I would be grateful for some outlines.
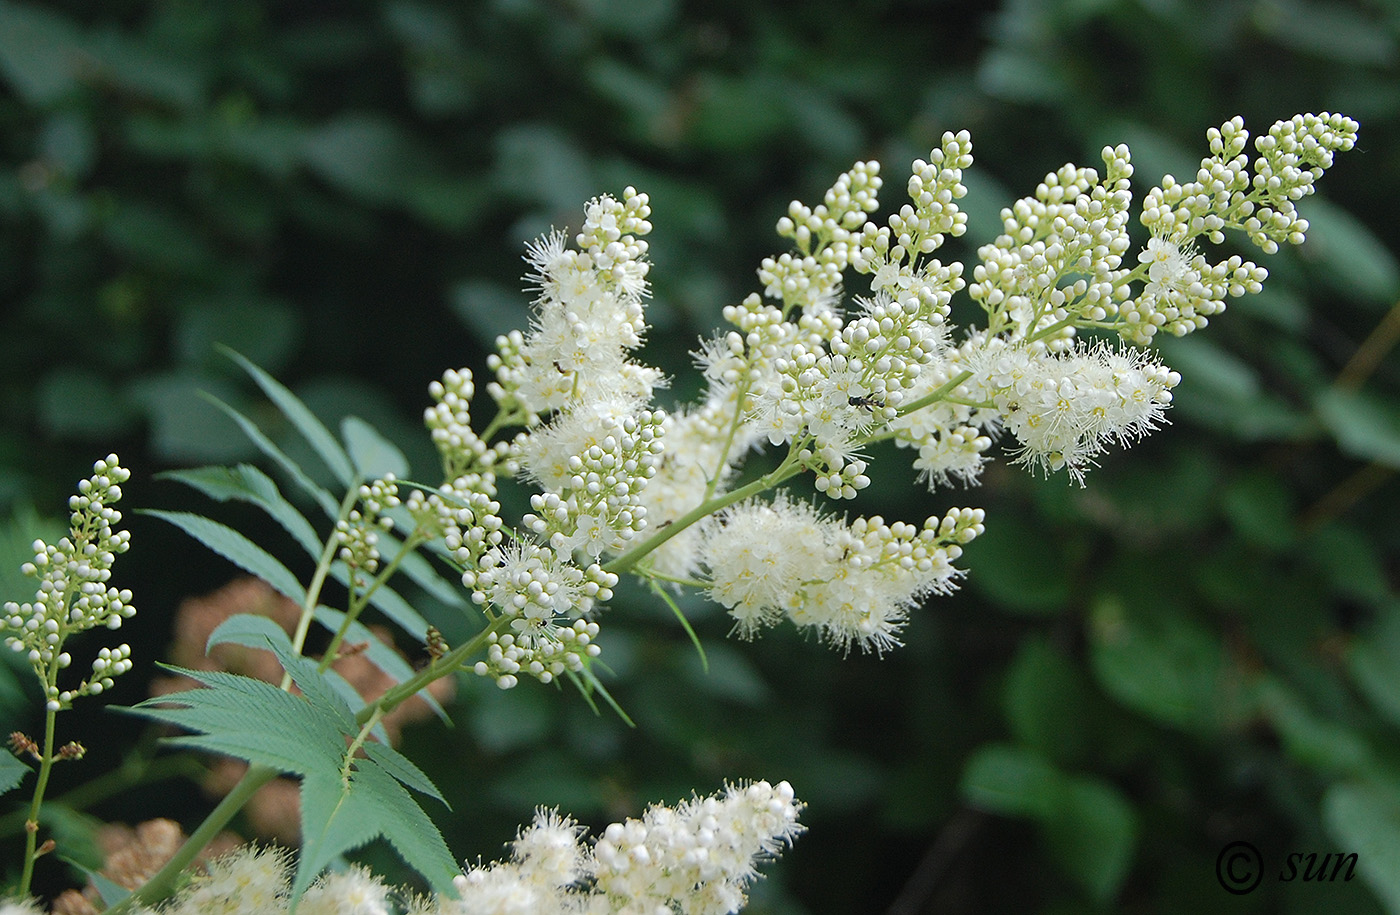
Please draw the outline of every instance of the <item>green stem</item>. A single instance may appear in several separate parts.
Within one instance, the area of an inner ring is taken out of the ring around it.
[[[364,744],[386,713],[383,707],[376,704],[374,710],[362,724],[359,732],[349,745],[342,765],[341,774],[342,783],[348,788],[354,761]]]
[[[54,760],[53,748],[57,709],[46,708],[44,744],[37,778],[28,816],[25,824],[26,840],[24,862],[18,894],[21,899],[29,896],[38,847],[39,815]],[[51,665],[48,685],[53,686],[56,674],[56,659]]]
[[[491,635],[498,634],[508,626],[512,618],[508,616],[500,616],[492,621],[487,627],[467,642],[439,658],[409,679],[390,688],[373,703],[365,706],[356,715],[357,723],[363,725],[374,716],[385,714],[416,694],[432,682],[456,671],[468,657],[481,651],[488,643]]]
[[[973,376],[973,372],[965,370],[960,373],[927,395],[898,408],[898,415],[903,416],[924,408],[942,400],[953,390]]]
[[[293,636],[292,645],[295,652],[300,653],[305,643],[318,601],[336,554],[336,538],[333,524],[332,532],[326,540],[314,574],[307,591],[297,629]],[[352,484],[348,489],[340,504],[335,524],[347,518],[358,497],[358,486]],[[279,688],[285,691],[290,688],[292,682],[291,673],[284,673]]]
[[[339,648],[343,642],[351,626],[371,600],[374,593],[391,578],[408,555],[417,549],[423,541],[419,532],[416,528],[405,540],[392,560],[384,567],[363,592],[357,595],[353,591],[347,606],[347,611],[339,627],[332,637],[319,664],[319,668],[323,673],[336,661]]]
[[[1032,334],[1026,338],[1026,343],[1033,343],[1053,336],[1057,334],[1067,327],[1077,327],[1081,325],[1077,318],[1071,317],[1055,323]]]
[[[103,915],[123,915],[136,905],[151,905],[167,897],[171,892],[178,877],[248,801],[257,790],[280,773],[275,767],[252,764],[242,778],[214,809],[161,869],[128,897],[104,911]]]
[[[721,450],[720,460],[707,483],[705,496],[707,500],[713,497],[715,491],[729,462],[729,455],[744,415],[744,402],[751,382],[746,378],[735,393],[735,411],[729,425],[724,444]]]
[[[524,417],[516,411],[505,411],[498,409],[484,430],[478,437],[480,441],[489,445],[491,439],[500,430],[519,423]]]
[[[604,565],[607,571],[620,574],[630,570],[645,556],[698,521],[730,505],[775,486],[797,474],[803,468],[796,456],[796,449],[790,449],[788,456],[775,470],[739,488],[709,499],[664,527],[646,541]]]

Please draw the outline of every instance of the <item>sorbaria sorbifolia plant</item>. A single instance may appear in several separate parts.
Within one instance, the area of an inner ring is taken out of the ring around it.
[[[813,208],[794,202],[777,228],[795,249],[761,264],[762,291],[723,311],[731,328],[702,343],[696,355],[708,385],[701,400],[669,414],[652,403],[661,373],[635,359],[646,332],[648,197],[632,189],[591,201],[573,245],[558,231],[528,247],[529,279],[537,291],[532,326],[499,338],[487,391],[496,413],[479,431],[471,421],[476,387],[470,370],[451,370],[431,386],[426,421],[441,457],[445,483],[408,484],[403,456],[365,424],[349,420],[339,441],[278,382],[234,355],[305,438],[345,491],[341,498],[321,486],[246,418],[223,406],[300,492],[331,519],[324,537],[263,472],[247,465],[170,474],[219,500],[237,499],[263,508],[318,562],[308,584],[233,529],[198,515],[158,513],[297,602],[303,610],[292,636],[263,616],[235,615],[209,639],[271,650],[285,672],[280,686],[219,671],[184,671],[205,687],[150,700],[128,711],[189,731],[172,742],[249,761],[247,774],[165,867],[127,897],[106,886],[108,911],[384,912],[400,903],[376,877],[357,869],[321,876],[342,853],[382,836],[434,886],[436,897],[403,903],[416,913],[736,912],[759,862],[795,838],[800,807],[787,783],[744,783],[615,825],[590,842],[566,815],[540,810],[502,863],[460,869],[412,793],[438,796],[428,777],[384,740],[383,716],[435,680],[468,669],[504,687],[564,677],[606,698],[591,668],[604,643],[599,614],[622,574],[640,577],[667,601],[671,587],[697,587],[728,609],[744,638],[787,619],[842,650],[892,650],[910,611],[925,597],[952,589],[962,549],[984,529],[982,510],[962,507],[917,523],[840,515],[781,485],[803,473],[826,500],[852,500],[869,482],[864,445],[887,439],[907,448],[929,486],[975,482],[999,435],[1015,462],[1080,483],[1109,444],[1129,444],[1160,424],[1179,378],[1146,349],[1157,333],[1188,334],[1265,281],[1266,270],[1235,254],[1215,262],[1206,251],[1233,230],[1266,253],[1303,241],[1308,226],[1295,207],[1356,134],[1355,121],[1329,113],[1283,120],[1254,142],[1252,173],[1241,118],[1208,132],[1209,154],[1188,183],[1167,177],[1147,194],[1140,215],[1146,243],[1130,237],[1130,150],[1105,147],[1102,170],[1065,165],[1002,215],[1004,233],[980,249],[973,270],[934,257],[944,240],[964,233],[962,172],[972,161],[969,135],[949,133],[907,180],[908,200],[882,224],[872,219],[882,181],[877,163],[856,163]],[[130,667],[129,648],[101,649],[87,679],[67,686],[68,637],[131,616],[130,595],[107,584],[113,559],[128,546],[112,507],[128,474],[113,456],[100,461],[73,501],[72,533],[55,547],[39,543],[27,572],[41,581],[33,602],[5,605],[7,643],[28,655],[48,699],[43,740],[14,735],[16,754],[38,765],[19,897],[26,897],[39,845],[43,793],[52,763],[82,755],[76,743],[55,750],[57,714]],[[300,776],[301,849],[294,864],[280,853],[243,848],[181,883],[176,878],[262,783],[283,772]],[[475,637],[450,645],[390,585],[399,572],[481,625]],[[366,703],[330,668],[340,654],[364,650],[398,685]],[[431,661],[417,671],[371,635],[359,619],[370,604],[422,643]],[[495,496],[501,476],[521,477],[539,489],[522,519],[508,523]],[[986,326],[957,330],[948,325],[952,297],[964,289],[986,314]],[[742,461],[753,448],[776,449],[771,469],[744,477]],[[843,281],[851,269],[867,277],[870,292],[842,308]],[[313,620],[334,633],[319,660],[303,653]],[[343,609],[320,604],[328,579],[346,586]],[[21,780],[8,756],[0,788]]]

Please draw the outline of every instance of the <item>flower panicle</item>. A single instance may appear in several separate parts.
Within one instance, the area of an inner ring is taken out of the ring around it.
[[[951,509],[945,516],[927,518],[921,527],[903,522],[886,523],[878,516],[846,522],[823,515],[810,505],[782,494],[769,503],[755,498],[733,506],[706,527],[700,554],[709,574],[707,590],[711,598],[727,608],[741,637],[750,637],[785,618],[801,628],[810,629],[838,648],[881,652],[899,645],[898,635],[910,611],[924,595],[951,592],[960,573],[953,565],[965,546],[984,530],[982,509]]]
[[[131,669],[131,648],[126,644],[101,649],[92,663],[90,675],[70,689],[60,689],[56,682],[60,671],[70,666],[72,655],[64,649],[69,636],[100,626],[115,630],[135,614],[131,592],[109,584],[116,557],[129,549],[130,533],[116,527],[123,515],[112,506],[122,498],[121,485],[131,477],[114,453],[94,463],[92,476],[78,483],[78,492],[69,499],[70,523],[69,533],[55,544],[34,541],[34,559],[20,567],[25,575],[40,581],[32,602],[6,602],[0,615],[0,632],[5,633],[5,645],[26,656],[44,687],[48,708],[52,711],[67,709],[78,696],[96,695],[112,687],[115,678]]]
[[[490,389],[507,423],[522,427],[509,441],[489,447],[468,434],[469,380],[434,386],[433,435],[465,453],[475,472],[524,476],[540,488],[510,545],[499,528],[456,551],[477,600],[512,616],[484,671],[506,685],[594,604],[577,590],[591,568],[617,557],[614,568],[704,588],[734,616],[736,633],[747,637],[785,617],[839,647],[880,651],[893,646],[915,600],[953,587],[959,543],[905,539],[899,527],[871,521],[881,543],[902,543],[920,556],[911,567],[871,559],[864,536],[784,497],[765,504],[730,493],[745,453],[768,444],[788,449],[762,489],[807,472],[818,494],[850,500],[871,484],[871,446],[886,439],[917,452],[912,464],[929,487],[976,483],[999,435],[1015,464],[1080,483],[1110,446],[1127,446],[1164,423],[1180,376],[1143,349],[1160,331],[1180,335],[1204,328],[1229,299],[1260,291],[1268,272],[1237,254],[1216,262],[1202,249],[1239,230],[1266,253],[1302,240],[1308,226],[1296,208],[1338,153],[1355,146],[1357,124],[1345,116],[1323,112],[1278,122],[1245,153],[1250,137],[1238,117],[1206,133],[1209,152],[1191,183],[1166,176],[1144,199],[1139,218],[1149,237],[1138,252],[1131,231],[1134,165],[1127,145],[1105,146],[1098,166],[1062,165],[1002,213],[1001,234],[980,249],[973,269],[933,258],[944,242],[966,230],[964,173],[972,164],[971,136],[949,131],[904,182],[909,201],[880,222],[875,219],[884,178],[878,161],[855,162],[812,207],[794,200],[776,229],[794,248],[761,262],[758,291],[723,309],[728,330],[702,344],[695,356],[707,387],[698,402],[667,415],[651,405],[660,376],[631,359],[643,336],[649,202],[634,189],[588,202],[579,234],[550,233],[529,247],[527,283],[537,290],[534,324],[500,339]],[[950,325],[953,297],[964,289],[986,314],[987,324],[958,334]],[[869,277],[870,291],[842,310],[842,280],[849,269]],[[1082,331],[1117,333],[1122,345],[1083,341]],[[558,676],[553,644],[543,670]]]

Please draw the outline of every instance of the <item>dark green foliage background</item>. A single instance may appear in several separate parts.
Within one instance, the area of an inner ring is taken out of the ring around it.
[[[900,652],[845,659],[784,629],[750,645],[727,640],[725,617],[698,599],[682,603],[707,643],[709,674],[664,606],[629,588],[603,621],[613,691],[639,727],[592,714],[576,694],[527,684],[509,693],[464,679],[451,730],[433,723],[411,731],[405,750],[444,788],[454,811],[433,811],[458,856],[494,858],[535,805],[559,805],[596,826],[735,777],[788,778],[808,804],[808,833],[755,892],[755,913],[1400,912],[1400,524],[1400,364],[1393,355],[1335,382],[1400,294],[1393,231],[1400,179],[1400,6],[1392,0],[1069,0],[969,3],[683,3],[670,0],[546,0],[234,3],[184,1],[0,2],[0,491],[5,599],[26,595],[12,569],[94,459],[114,449],[135,472],[125,506],[208,510],[294,557],[254,515],[213,508],[151,477],[161,469],[250,458],[250,446],[195,391],[208,390],[276,428],[277,418],[211,344],[224,341],[287,382],[332,424],[354,412],[400,442],[424,480],[436,470],[417,417],[443,368],[482,365],[494,336],[528,320],[519,280],[521,243],[551,226],[577,226],[584,199],[632,183],[653,196],[654,328],[645,359],[675,373],[674,398],[692,396],[688,350],[749,290],[759,257],[782,250],[770,227],[794,196],[812,202],[856,158],[880,158],[888,180],[885,207],[898,206],[905,168],[947,129],[971,129],[978,163],[968,176],[971,231],[952,251],[966,260],[998,231],[997,212],[1066,160],[1096,165],[1101,145],[1129,142],[1142,194],[1166,171],[1191,176],[1208,128],[1239,112],[1256,133],[1299,111],[1340,110],[1362,121],[1361,139],[1304,205],[1314,229],[1306,248],[1263,260],[1273,279],[1198,336],[1166,344],[1166,360],[1184,374],[1171,427],[1091,473],[1085,490],[995,465],[978,491],[927,493],[907,469],[907,453],[878,453],[865,512],[914,521],[958,503],[985,506],[989,532],[969,550],[966,589],[917,613]],[[138,702],[180,598],[217,588],[234,570],[169,528],[135,517],[133,549],[117,570],[141,611],[128,635],[140,665],[114,699]],[[91,754],[56,773],[58,794],[116,769],[132,747],[131,723],[92,707],[62,717],[60,739],[83,739]],[[186,780],[133,785],[88,811],[104,821],[169,815],[193,827],[209,804]],[[1276,879],[1288,851],[1359,852],[1361,879],[1308,885]],[[1269,868],[1257,892],[1231,896],[1215,880],[1216,853],[1236,839],[1257,844]],[[0,728],[38,729],[36,707],[0,668]],[[69,876],[49,858],[42,888],[56,892]],[[4,868],[17,869],[17,823],[10,817]],[[388,852],[370,849],[375,865],[406,881]],[[82,858],[80,817],[64,848]]]

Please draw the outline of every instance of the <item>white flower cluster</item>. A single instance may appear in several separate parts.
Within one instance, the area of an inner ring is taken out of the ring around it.
[[[432,382],[428,389],[435,404],[425,411],[425,421],[442,461],[446,481],[436,492],[426,493],[416,489],[410,494],[405,506],[420,530],[428,538],[441,537],[450,556],[464,569],[474,569],[487,550],[500,544],[503,538],[500,506],[496,499],[496,464],[508,450],[508,445],[488,446],[471,427],[470,404],[475,388],[471,371],[464,368],[445,372],[441,380]]]
[[[678,911],[693,915],[730,915],[745,906],[747,888],[759,875],[757,865],[777,855],[805,829],[796,820],[802,808],[788,783],[731,785],[716,795],[697,797],[673,807],[653,805],[640,818],[612,824],[591,844],[585,843],[584,829],[556,812],[541,810],[511,845],[510,860],[471,868],[453,880],[458,899],[439,896],[412,898],[359,866],[321,876],[297,902],[299,915],[389,915],[406,910],[410,915],[647,915]],[[156,907],[136,907],[136,915],[287,915],[290,909],[290,856],[282,849],[243,846],[213,861],[170,899]],[[2,900],[0,915],[33,915],[40,910],[32,900]]]
[[[748,638],[785,617],[801,628],[813,627],[825,640],[846,650],[854,645],[879,651],[899,645],[897,635],[918,600],[930,594],[950,591],[959,572],[951,564],[961,555],[963,546],[984,531],[981,509],[954,509],[942,518],[928,518],[921,528],[900,521],[888,526],[880,517],[859,518],[849,524],[820,515],[812,505],[780,495],[774,502],[747,501],[729,509],[706,529],[700,553],[710,573],[709,596],[729,609],[740,635]]]
[[[755,297],[725,311],[725,317],[740,329],[702,350],[701,359],[712,388],[709,401],[736,396],[744,411],[744,419],[772,444],[792,443],[805,466],[816,473],[815,487],[832,498],[852,498],[869,483],[866,460],[858,449],[875,427],[893,421],[909,393],[948,345],[946,323],[952,295],[963,286],[961,266],[920,259],[965,230],[966,218],[954,201],[966,194],[961,170],[971,163],[971,141],[965,132],[946,135],[929,162],[917,161],[908,186],[911,201],[879,228],[867,220],[880,186],[877,163],[858,163],[827,192],[824,204],[811,211],[795,201],[778,227],[779,234],[794,237],[805,258],[766,262],[759,276],[769,297],[783,300],[782,309],[765,306]],[[834,308],[841,273],[847,266],[871,275],[872,297],[858,300],[861,312],[847,324]],[[770,279],[772,263],[783,265],[782,283]],[[785,316],[795,304],[803,307],[795,323]]]
[[[79,483],[78,494],[70,498],[70,531],[54,546],[35,540],[33,561],[21,566],[24,574],[41,582],[32,603],[6,602],[0,617],[0,632],[6,632],[5,642],[13,651],[25,653],[44,687],[49,710],[67,709],[75,697],[100,693],[112,687],[114,678],[131,669],[130,648],[124,644],[115,649],[103,649],[93,663],[91,676],[69,690],[56,686],[58,672],[72,663],[71,655],[62,649],[69,636],[101,625],[114,630],[135,614],[130,591],[108,585],[116,556],[128,550],[130,533],[113,529],[123,516],[111,505],[123,497],[120,485],[130,479],[129,471],[121,467],[115,454],[94,463],[93,476]]]
[[[1146,345],[1160,329],[1181,336],[1207,326],[1208,318],[1226,310],[1225,296],[1237,297],[1260,291],[1268,273],[1265,269],[1236,255],[1212,265],[1187,242],[1179,244],[1155,233],[1137,259],[1147,267],[1147,279],[1140,296],[1121,305],[1119,333],[1127,341]]]
[[[629,361],[627,353],[639,347],[646,327],[642,303],[647,293],[647,243],[639,237],[651,232],[649,198],[627,187],[621,202],[605,195],[588,203],[583,228],[576,238],[578,251],[567,248],[564,233],[554,232],[530,246],[527,259],[534,271],[526,278],[539,287],[535,323],[528,336],[516,332],[500,338],[490,363],[497,376],[488,389],[503,409],[527,419],[601,397],[622,395],[645,403],[661,376],[656,370]]]
[[[578,618],[570,625],[549,623],[547,637],[539,630],[488,635],[487,657],[473,665],[473,672],[480,676],[492,678],[501,689],[509,689],[518,684],[518,675],[522,672],[546,684],[567,672],[583,671],[586,660],[598,657],[602,650],[595,642],[600,628],[596,622]]]
[[[893,295],[917,295],[917,272],[912,270],[918,257],[931,253],[943,244],[946,235],[961,236],[966,230],[967,217],[953,201],[966,195],[967,189],[961,182],[963,170],[973,163],[971,138],[967,131],[943,134],[940,147],[931,152],[929,161],[915,160],[907,187],[911,202],[889,218],[886,228],[865,222],[850,264],[858,271],[872,275],[872,289]],[[859,163],[855,167],[878,170],[878,163]],[[872,198],[865,210],[872,213],[876,204]]]
[[[582,569],[552,547],[523,539],[492,548],[482,556],[478,569],[464,572],[464,582],[473,589],[471,598],[479,605],[489,605],[510,616],[510,633],[494,638],[487,659],[474,665],[477,675],[493,677],[501,688],[513,687],[522,671],[546,683],[567,670],[580,670],[585,658],[597,657],[599,649],[595,643],[597,625],[582,619],[599,602],[610,600],[618,578],[595,562]]]
[[[1131,244],[1127,229],[1133,171],[1127,146],[1102,149],[1105,173],[1101,181],[1096,169],[1068,164],[1046,177],[1031,196],[1002,211],[1003,234],[977,251],[982,262],[974,269],[969,294],[988,314],[988,333],[1013,340],[1032,339],[1067,345],[1078,324],[1101,322],[1117,312],[1117,303],[1128,296],[1127,271],[1120,265]]]
[[[455,881],[461,899],[423,908],[414,915],[647,915],[664,912],[683,912],[689,915],[728,915],[744,907],[747,887],[758,876],[757,863],[774,856],[803,830],[796,820],[801,809],[788,783],[758,782],[744,786],[729,786],[723,794],[693,799],[673,807],[651,806],[641,818],[609,825],[590,849],[580,843],[581,831],[572,820],[543,810],[512,845],[512,860],[472,869]]]
[[[593,561],[605,552],[617,553],[646,527],[646,510],[641,497],[663,450],[664,411],[639,410],[627,399],[611,397],[585,402],[519,440],[519,463],[546,492],[531,499],[532,513],[525,516],[523,524],[563,554],[577,552]]]
[[[1225,296],[1238,297],[1261,290],[1267,270],[1236,255],[1214,265],[1193,250],[1192,239],[1202,238],[1219,245],[1227,228],[1239,229],[1266,254],[1276,253],[1280,242],[1302,244],[1309,224],[1299,215],[1295,203],[1314,192],[1314,181],[1333,163],[1334,153],[1354,148],[1358,124],[1341,114],[1302,115],[1275,123],[1267,135],[1257,138],[1253,177],[1245,150],[1250,135],[1239,116],[1207,133],[1211,155],[1203,159],[1194,181],[1180,183],[1169,175],[1144,198],[1141,221],[1153,234],[1139,259],[1149,274],[1141,296],[1123,306],[1119,332],[1129,341],[1145,345],[1160,328],[1178,336],[1205,327],[1209,317],[1225,310]]]
[[[994,404],[1007,429],[1021,445],[1017,461],[1048,472],[1064,470],[1079,481],[1109,441],[1126,446],[1160,425],[1181,377],[1140,350],[1099,345],[1079,347],[1068,353],[1046,354],[1024,346],[1008,345],[995,341],[977,353],[969,386],[978,390],[981,398]]]
[[[867,215],[877,207],[877,195],[882,183],[877,162],[859,162],[828,190],[821,205],[811,209],[796,201],[790,203],[788,215],[778,221],[777,230],[780,236],[794,239],[799,250],[797,254],[788,253],[764,259],[757,274],[767,297],[784,301],[785,309],[797,307],[806,312],[822,312],[834,306],[839,295],[843,273],[849,264],[856,232],[865,224]]]
[[[382,478],[360,486],[357,493],[361,508],[351,510],[345,518],[336,524],[335,535],[340,545],[338,557],[354,570],[372,575],[377,571],[381,557],[378,547],[380,534],[393,531],[393,520],[382,512],[401,505],[396,477],[391,473]]]
[[[663,424],[665,448],[653,468],[653,476],[641,494],[640,503],[653,530],[660,526],[669,526],[700,505],[717,490],[728,487],[736,471],[728,459],[735,442],[726,436],[735,432],[734,409],[723,400],[715,399],[697,407],[689,407],[667,415]],[[701,529],[697,524],[682,529],[648,556],[650,567],[658,574],[674,579],[686,579],[698,570]]]
[[[428,390],[435,404],[425,410],[424,420],[443,462],[445,478],[454,481],[466,474],[481,476],[481,481],[472,480],[465,488],[494,493],[495,478],[491,469],[505,450],[504,444],[495,448],[488,445],[472,428],[470,406],[475,387],[471,370],[464,368],[444,372],[442,379],[431,383]]]
[[[441,531],[449,553],[459,565],[475,602],[510,618],[510,630],[496,638],[476,671],[509,688],[522,672],[547,681],[597,655],[596,625],[582,620],[598,600],[607,600],[618,578],[601,567],[602,556],[623,551],[648,525],[644,491],[660,459],[667,415],[647,407],[661,374],[630,360],[646,329],[643,307],[647,291],[646,233],[650,231],[648,197],[628,187],[621,201],[603,195],[587,204],[583,228],[570,249],[563,233],[553,232],[528,248],[529,282],[538,288],[534,322],[528,334],[514,332],[498,339],[489,392],[498,405],[498,416],[480,437],[471,427],[472,376],[466,369],[449,372],[430,387],[435,404],[425,417],[441,455],[448,483],[432,494],[410,496],[409,508],[424,531]],[[517,534],[507,543],[496,500],[496,473],[523,474],[540,486]],[[512,424],[525,427],[511,440],[488,445],[492,432]]]
[[[134,911],[140,915],[286,915],[289,911],[292,859],[285,850],[273,847],[262,848],[250,845],[241,847],[207,863],[205,872],[196,876],[173,897],[157,907],[137,907]],[[302,896],[295,911],[302,915],[390,915],[400,910],[394,898],[402,894],[362,867],[352,867],[340,872],[323,874]]]
[[[1309,223],[1297,213],[1296,202],[1315,192],[1314,183],[1333,162],[1335,152],[1353,149],[1359,124],[1346,116],[1325,112],[1319,115],[1303,114],[1274,124],[1267,135],[1255,139],[1254,176],[1250,177],[1245,149],[1250,136],[1240,116],[1206,133],[1211,155],[1203,159],[1194,181],[1179,184],[1169,176],[1144,199],[1142,223],[1155,233],[1173,240],[1202,235],[1216,245],[1224,240],[1224,228],[1239,228],[1266,254],[1276,253],[1279,242],[1302,244]]]
[[[939,363],[926,368],[905,391],[907,402],[927,404],[898,416],[887,424],[899,444],[918,450],[912,465],[929,484],[946,486],[956,481],[964,485],[977,484],[1001,418],[993,406],[976,406],[961,361],[981,351],[982,335],[973,335],[959,350],[947,352]]]

